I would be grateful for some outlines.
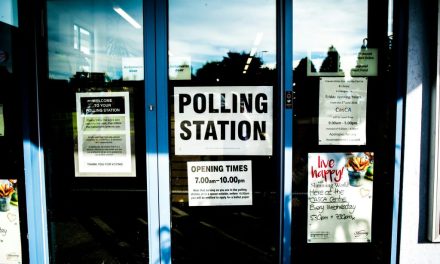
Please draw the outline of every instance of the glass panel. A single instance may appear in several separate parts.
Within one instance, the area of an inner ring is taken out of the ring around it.
[[[143,56],[142,0],[112,1],[101,0],[89,1],[47,0],[47,13],[49,78],[42,97],[46,168],[48,212],[51,262],[57,263],[148,263],[146,176],[145,165],[145,132]]]
[[[278,261],[279,219],[279,176],[276,168],[275,147],[278,143],[274,135],[279,128],[273,125],[277,116],[276,79],[276,3],[270,0],[246,1],[207,1],[169,0],[169,65],[170,139],[172,222],[172,263],[274,263]]]
[[[391,56],[393,35],[389,31],[389,9],[387,1],[352,0],[347,1],[295,0],[293,4],[293,80],[294,94],[293,147],[292,256],[293,263],[318,263],[322,262],[341,263],[389,263],[391,244],[391,229],[393,188],[395,103],[396,89],[393,85]]]
[[[25,188],[24,184],[25,182],[23,160],[22,120],[23,120],[21,108],[22,102],[19,78],[26,75],[18,70],[24,68],[20,64],[20,49],[17,48],[20,42],[20,35],[18,29],[0,21],[0,138],[0,251],[0,263],[22,263],[22,261],[28,259],[26,211],[26,202],[24,198]],[[6,9],[3,13],[9,10],[9,19],[12,19],[11,14],[13,14],[11,7],[3,5]],[[0,19],[10,24],[14,24],[3,16],[0,10]],[[20,200],[18,195],[20,192]]]

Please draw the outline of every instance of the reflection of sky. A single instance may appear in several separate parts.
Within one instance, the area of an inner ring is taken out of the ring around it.
[[[183,0],[170,0],[169,7],[169,47],[170,51],[173,56],[190,56],[192,60],[193,71],[199,68],[205,63],[209,61],[221,61],[228,51],[249,53],[253,47],[254,41],[259,31],[264,34],[260,44],[258,45],[256,56],[262,57],[265,63],[273,65],[275,61],[276,39],[275,1],[271,0],[257,0],[223,1],[213,0],[209,1]]]
[[[257,48],[256,56],[262,58],[266,66],[274,66],[276,49],[276,18],[274,0],[242,0],[238,1],[228,0],[169,0],[169,47],[171,56],[182,57],[191,57],[193,72],[209,61],[221,61],[228,51],[250,53],[259,32],[263,33],[263,38]],[[139,57],[143,55],[143,29],[135,29],[113,10],[113,6],[120,6],[142,25],[142,0],[124,1],[114,1],[100,0],[88,1],[60,0],[48,0],[48,29],[50,70],[52,75],[64,78],[70,77],[80,69],[83,58],[71,49],[73,36],[73,23],[90,30],[93,35],[92,72],[106,72],[112,78],[121,78],[121,57]],[[354,64],[363,39],[367,36],[367,20],[368,0],[341,0],[336,3],[325,0],[293,0],[293,27],[294,65],[302,58],[312,55],[318,69],[330,45],[334,45],[341,56],[343,69],[347,61]]]
[[[47,15],[48,31],[49,65],[50,78],[68,79],[77,72],[90,69],[93,72],[104,72],[112,79],[120,79],[122,76],[122,59],[126,57],[143,57],[143,36],[142,29],[136,29],[112,9],[117,6],[122,8],[139,23],[142,24],[142,0],[120,1],[96,0],[92,1],[76,0],[52,0],[47,2],[48,16]],[[73,25],[76,25],[90,32],[91,38],[90,55],[85,54],[73,48],[74,36]]]
[[[316,63],[320,64],[326,55],[329,46],[333,45],[337,50],[341,56],[342,63],[344,64],[344,58],[355,63],[356,55],[359,51],[364,39],[367,35],[368,9],[368,0],[341,0],[336,2],[325,0],[294,0],[293,5],[293,30],[294,66],[296,66],[300,59],[305,57],[312,52],[316,58]]]

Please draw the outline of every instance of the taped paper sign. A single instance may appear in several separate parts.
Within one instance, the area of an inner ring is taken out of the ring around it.
[[[371,151],[362,153],[309,153],[308,158],[308,227],[307,231],[308,243],[334,243],[357,242],[371,242],[371,229],[374,163],[374,155]]]
[[[272,107],[272,86],[227,86],[223,87],[174,87],[175,136],[175,155],[272,155]]]
[[[129,96],[128,92],[104,92],[102,93],[76,93],[77,121],[77,155],[75,159],[77,170],[76,176],[135,176],[131,147]]]

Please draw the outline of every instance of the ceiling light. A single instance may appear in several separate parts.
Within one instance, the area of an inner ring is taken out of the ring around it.
[[[135,28],[138,29],[142,28],[141,27],[141,25],[134,19],[121,8],[119,7],[113,7],[114,11],[116,12],[129,23]]]

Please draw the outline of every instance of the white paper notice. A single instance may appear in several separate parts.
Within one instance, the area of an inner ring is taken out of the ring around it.
[[[273,109],[272,86],[225,86],[223,87],[174,87],[175,136],[175,155],[272,155],[272,113]]]
[[[354,153],[350,154],[340,153],[310,153],[308,156],[308,227],[307,231],[308,243],[333,243],[356,242],[371,242],[371,236],[372,199],[373,193],[373,154],[367,151],[368,155],[365,153]]]
[[[366,145],[366,118],[367,96],[367,78],[353,78],[347,81],[343,78],[335,77],[320,77],[319,108],[319,145]]]
[[[99,176],[99,173],[103,173],[107,176],[135,176],[132,166],[131,148],[130,125],[129,92],[103,92],[101,93],[76,93],[77,120],[78,156],[75,161],[78,167],[78,172],[76,176]]]
[[[0,104],[0,136],[4,136],[4,130],[5,132],[4,123],[3,107],[3,104]]]
[[[234,205],[252,205],[252,165],[249,159],[244,161],[220,161],[198,162],[187,162],[188,182],[188,186],[189,206],[211,206]]]
[[[377,72],[378,64],[378,50],[376,49],[372,49],[362,48],[357,57],[357,63],[355,68],[351,70],[351,76],[355,77],[356,76],[360,77],[361,76],[377,76],[378,70]]]
[[[16,180],[12,180],[14,183],[7,180],[0,180],[0,184],[5,192],[0,191],[0,263],[5,264],[17,264],[22,263],[21,241],[20,230],[20,223],[18,205],[18,197],[16,194]]]

